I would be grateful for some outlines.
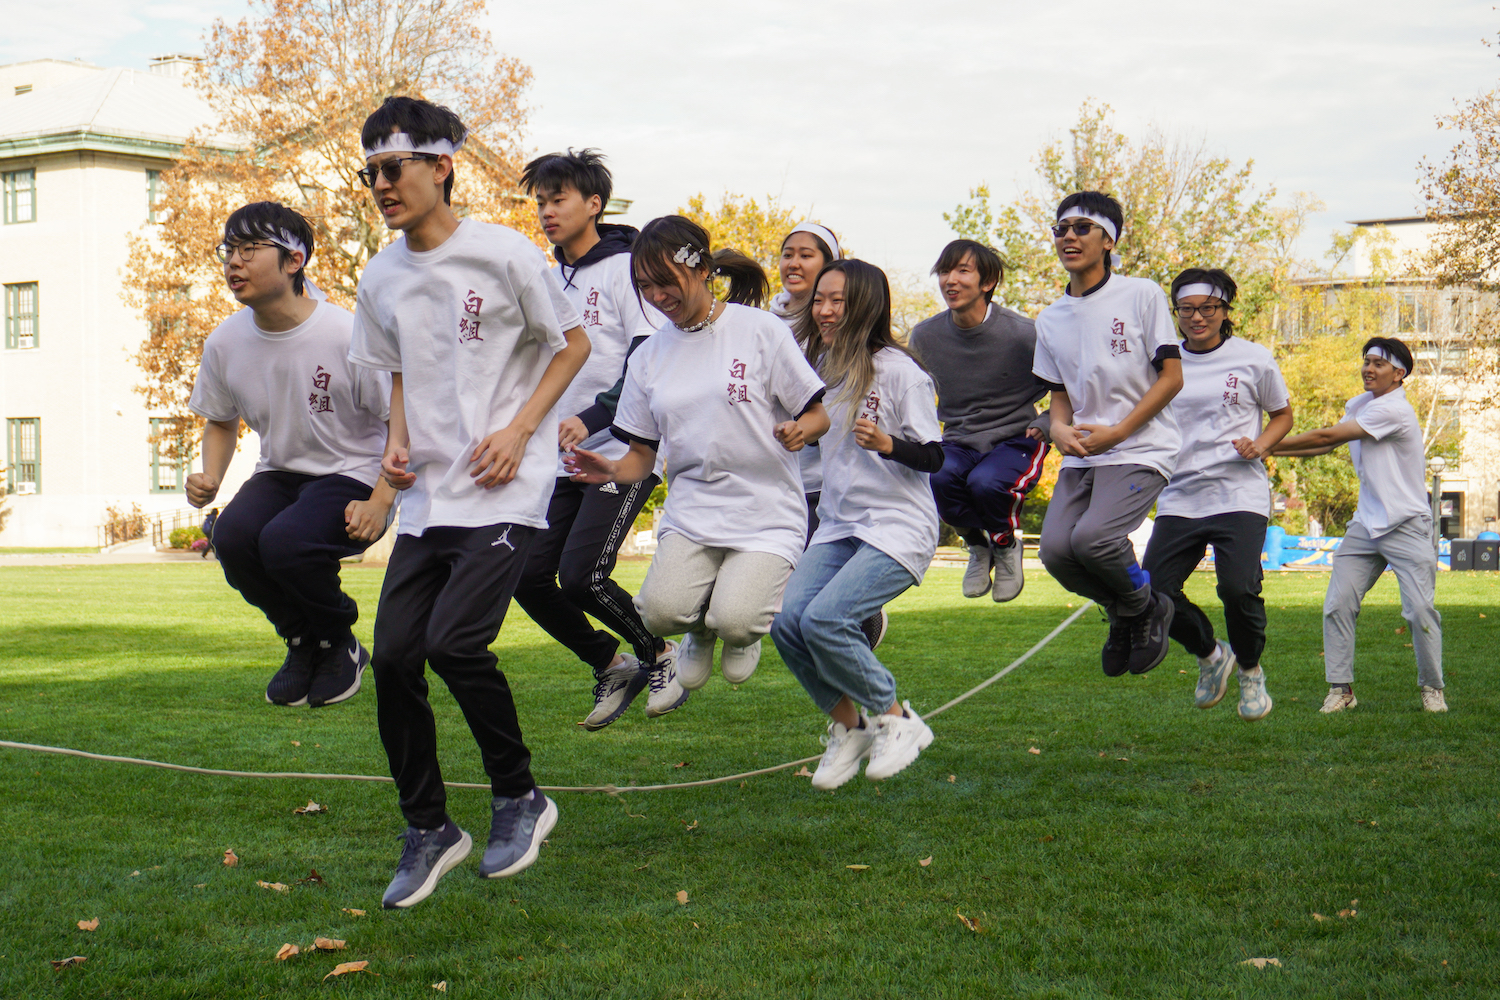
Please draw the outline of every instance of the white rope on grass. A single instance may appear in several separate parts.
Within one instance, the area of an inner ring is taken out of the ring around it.
[[[321,773],[281,772],[256,772],[203,768],[124,756],[100,754],[73,749],[0,740],[0,747],[70,756],[105,762],[123,763],[209,776],[272,779],[360,781],[394,783],[394,779],[388,776]],[[812,756],[768,767],[710,779],[650,785],[537,786],[544,792],[603,793],[612,794],[661,791],[718,785],[771,773],[819,760],[821,756]],[[925,718],[930,719],[957,705],[993,684],[1027,661],[1075,622],[1093,603],[1086,602],[1046,636],[997,673],[955,698],[928,713]],[[491,786],[487,783],[444,782],[447,788],[488,790]]]

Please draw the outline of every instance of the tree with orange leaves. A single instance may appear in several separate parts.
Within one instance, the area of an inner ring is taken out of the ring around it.
[[[336,303],[351,309],[363,265],[392,238],[356,172],[365,165],[359,134],[365,118],[391,94],[417,95],[453,107],[472,132],[457,160],[453,207],[458,214],[511,225],[545,246],[530,202],[517,189],[520,142],[527,112],[521,100],[532,76],[527,65],[496,53],[490,35],[479,26],[487,0],[250,0],[252,16],[232,25],[219,18],[211,27],[196,84],[220,121],[192,136],[164,180],[154,213],[161,224],[133,240],[123,295],[146,318],[150,333],[135,357],[145,376],[139,390],[152,406],[179,418],[157,444],[173,459],[198,436],[183,432],[202,423],[187,407],[206,336],[239,306],[227,293],[213,247],[221,240],[223,220],[243,203],[278,200],[307,216],[317,241],[309,276]]]

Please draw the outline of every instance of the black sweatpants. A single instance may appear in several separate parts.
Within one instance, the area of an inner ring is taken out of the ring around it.
[[[399,535],[388,563],[375,624],[372,668],[376,683],[379,732],[399,794],[401,809],[409,825],[428,830],[446,823],[446,794],[437,756],[436,728],[424,668],[428,663],[448,687],[474,735],[494,796],[520,797],[535,787],[510,688],[489,647],[496,639],[537,529],[525,526],[502,524],[484,527],[431,527],[420,536]]]
[[[1248,669],[1258,666],[1265,644],[1266,617],[1261,593],[1262,577],[1261,557],[1267,524],[1267,517],[1249,512],[1232,512],[1201,518],[1157,517],[1142,567],[1150,574],[1152,587],[1172,597],[1176,610],[1169,636],[1197,656],[1207,656],[1215,649],[1215,631],[1206,614],[1185,596],[1182,586],[1203,558],[1209,545],[1214,546],[1217,592],[1223,606],[1229,642],[1241,667]]]
[[[631,595],[611,579],[618,551],[659,479],[654,475],[632,486],[614,484],[586,485],[558,477],[547,515],[549,527],[538,533],[515,591],[516,602],[546,632],[592,667],[597,677],[606,669],[618,650],[619,642],[611,633],[595,629],[585,615],[591,615],[629,642],[636,657],[646,666],[656,662],[657,640],[642,622]]]
[[[344,511],[350,501],[369,499],[372,487],[343,475],[313,476],[281,471],[263,471],[249,478],[214,522],[212,543],[229,584],[268,618],[282,638],[305,637],[335,643],[346,638],[358,617],[357,603],[341,590],[339,559],[363,551],[371,543],[355,541],[347,535]]]

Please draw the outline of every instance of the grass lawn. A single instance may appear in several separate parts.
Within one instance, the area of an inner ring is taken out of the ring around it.
[[[1092,611],[1025,666],[933,723],[938,739],[911,769],[880,785],[860,778],[829,795],[788,771],[724,787],[620,796],[558,794],[561,820],[535,867],[508,881],[479,880],[476,853],[412,911],[380,910],[403,830],[391,785],[213,778],[1,749],[0,997],[438,996],[503,997],[1031,997],[1492,997],[1500,994],[1500,777],[1495,652],[1500,640],[1500,574],[1441,574],[1438,593],[1444,619],[1450,714],[1422,714],[1393,579],[1373,590],[1361,622],[1356,711],[1322,717],[1321,573],[1268,578],[1270,717],[1248,725],[1235,715],[1236,688],[1211,712],[1192,707],[1196,663],[1180,649],[1148,676],[1105,679],[1097,666],[1104,628]],[[0,731],[5,739],[239,770],[388,773],[376,731],[373,683],[352,702],[324,710],[272,708],[262,692],[282,653],[268,626],[227,587],[211,562],[144,566],[0,568]],[[600,734],[575,727],[590,705],[586,670],[514,609],[496,648],[514,686],[541,783],[647,783],[729,774],[817,753],[822,722],[768,645],[757,676],[736,691],[716,679],[673,716],[648,722],[639,709]],[[917,709],[932,708],[997,670],[1065,617],[1072,597],[1038,574],[1014,605],[962,600],[955,569],[897,601],[884,654]],[[447,779],[483,781],[472,741],[445,689],[433,680]],[[449,812],[483,843],[489,811],[485,792],[454,790]],[[368,642],[381,571],[349,566],[344,579],[366,611],[358,632]],[[283,942],[309,947],[316,935],[348,940],[347,951],[273,960]],[[338,961],[367,960],[369,972],[321,982]],[[1195,597],[1216,610],[1211,575],[1192,581]],[[327,815],[293,815],[310,798],[329,806]],[[55,971],[48,960],[77,954],[88,963]],[[1278,957],[1280,969],[1242,966],[1249,957]],[[619,576],[634,588],[645,567],[633,562]],[[324,884],[296,884],[316,868]]]

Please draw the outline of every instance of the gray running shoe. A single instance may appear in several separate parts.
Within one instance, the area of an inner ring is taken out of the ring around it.
[[[980,544],[968,543],[969,558],[962,584],[962,594],[968,598],[979,598],[992,591],[991,573],[993,558],[991,546],[986,542]]]
[[[299,707],[307,704],[312,681],[316,650],[313,644],[300,636],[286,640],[287,653],[282,666],[272,678],[266,690],[266,700],[273,704],[291,707]]]
[[[411,826],[405,831],[403,852],[394,878],[383,897],[382,904],[386,909],[406,908],[422,901],[432,893],[439,878],[462,862],[472,848],[472,838],[450,820],[439,828],[425,831]]]
[[[622,664],[606,669],[598,679],[593,691],[595,701],[594,708],[581,724],[588,732],[597,731],[609,725],[623,715],[640,691],[646,687],[649,676],[635,656],[622,653]]]
[[[1011,601],[1020,595],[1024,586],[1023,563],[1023,545],[1019,536],[1013,536],[1011,544],[1005,547],[996,546],[991,550],[994,568],[994,580],[991,594],[993,602],[1000,603]]]
[[[1229,676],[1236,666],[1236,657],[1228,643],[1221,639],[1216,641],[1216,645],[1220,652],[1220,657],[1215,663],[1199,656],[1200,675],[1195,694],[1195,704],[1201,709],[1207,709],[1216,706],[1224,696],[1227,690]]]
[[[537,790],[529,796],[515,799],[498,796],[492,799],[492,823],[489,841],[480,866],[480,874],[487,878],[502,878],[518,873],[533,864],[538,856],[541,844],[556,824],[558,812],[555,802]]]
[[[665,650],[658,655],[656,663],[647,669],[649,690],[645,713],[648,718],[656,718],[669,713],[680,707],[688,700],[690,693],[678,682],[675,665],[678,646],[675,642],[667,641]]]
[[[717,638],[715,633],[706,631],[698,632],[690,631],[681,638],[676,655],[675,666],[677,679],[682,687],[690,691],[699,689],[706,685],[711,677],[714,649]]]
[[[1267,691],[1264,670],[1257,674],[1247,674],[1243,671],[1239,672],[1240,688],[1240,697],[1238,712],[1244,721],[1256,721],[1268,715],[1274,705]]]

